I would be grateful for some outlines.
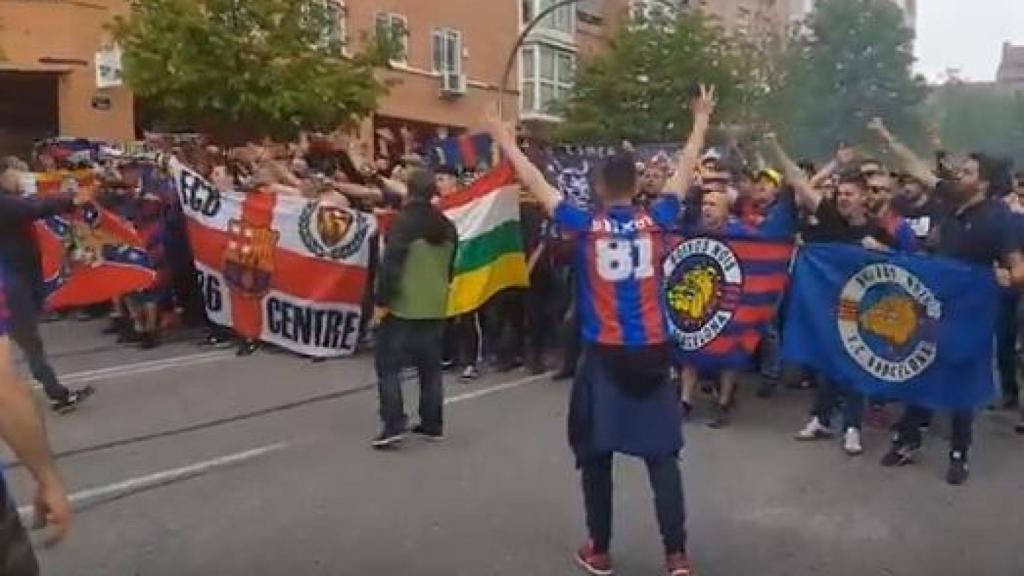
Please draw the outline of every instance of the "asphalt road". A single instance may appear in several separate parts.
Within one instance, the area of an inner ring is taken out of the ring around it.
[[[78,509],[74,533],[62,547],[40,552],[45,574],[78,576],[289,575],[559,575],[576,573],[570,556],[584,534],[578,484],[564,437],[567,386],[518,372],[486,376],[468,385],[453,379],[448,383],[447,440],[439,445],[412,440],[398,453],[376,453],[367,445],[377,426],[371,359],[366,356],[317,364],[287,355],[263,352],[247,359],[178,342],[147,353],[115,346],[98,335],[100,324],[65,322],[44,327],[57,370],[70,382],[95,384],[99,394],[76,414],[49,418],[49,430]],[[895,471],[876,465],[888,439],[883,431],[865,433],[866,455],[849,459],[836,443],[800,444],[790,438],[803,421],[810,398],[806,392],[784,391],[771,400],[758,400],[746,389],[733,427],[713,432],[698,420],[688,425],[683,467],[688,500],[691,555],[703,576],[910,576],[940,574],[1022,576],[1024,565],[1024,439],[1013,435],[1011,414],[987,414],[979,418],[972,479],[966,487],[951,488],[942,481],[946,456],[943,426],[935,426],[919,464]],[[614,555],[620,575],[661,574],[661,553],[646,476],[641,463],[622,458],[617,464]],[[24,472],[16,469],[7,476],[22,502],[29,496]],[[406,405],[414,406],[413,386]]]

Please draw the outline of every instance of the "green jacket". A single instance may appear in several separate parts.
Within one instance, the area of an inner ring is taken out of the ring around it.
[[[449,291],[457,242],[455,227],[439,210],[428,204],[413,203],[407,206],[397,218],[388,237],[379,272],[375,295],[375,304],[391,309],[391,313],[398,318],[414,320],[446,318]]]

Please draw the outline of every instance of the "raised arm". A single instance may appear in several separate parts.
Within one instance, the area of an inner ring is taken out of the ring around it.
[[[868,124],[868,129],[874,133],[885,144],[891,149],[902,169],[916,179],[923,183],[927,188],[932,189],[936,187],[940,180],[931,168],[930,164],[919,157],[908,147],[897,139],[886,127],[880,118],[875,118]]]
[[[556,208],[563,198],[560,192],[548,183],[543,174],[527,157],[519,148],[517,144],[514,129],[512,125],[502,120],[495,109],[488,114],[487,121],[488,130],[495,141],[502,149],[505,155],[511,163],[522,183],[541,205],[549,216],[554,214]]]
[[[811,183],[804,172],[788,155],[782,147],[774,133],[768,133],[764,138],[783,171],[785,178],[795,190],[797,203],[812,213],[816,211],[822,200],[822,194]]]
[[[678,195],[684,201],[701,154],[704,148],[707,132],[716,103],[714,86],[700,85],[700,95],[691,102],[691,107],[693,114],[693,125],[691,133],[679,157],[679,161],[671,178],[666,183],[662,193]]]

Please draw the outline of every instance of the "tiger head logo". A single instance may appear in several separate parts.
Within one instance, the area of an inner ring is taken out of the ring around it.
[[[903,295],[891,295],[883,298],[873,306],[863,312],[859,320],[861,327],[897,347],[901,347],[907,344],[915,334],[919,323],[919,315],[916,304],[911,297]]]
[[[318,234],[320,238],[327,247],[333,247],[341,243],[346,237],[353,223],[354,219],[352,213],[342,208],[333,206],[321,205],[317,213],[317,217],[316,221]]]

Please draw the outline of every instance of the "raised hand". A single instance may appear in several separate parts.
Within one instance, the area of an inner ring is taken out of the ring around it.
[[[496,106],[488,108],[485,117],[485,125],[487,130],[497,143],[502,143],[515,142],[516,138],[515,128],[511,123],[501,118]]]
[[[885,142],[889,142],[893,139],[891,134],[886,127],[883,120],[878,117],[874,117],[868,124],[867,128]]]
[[[700,95],[691,102],[691,108],[695,117],[699,117],[708,118],[712,115],[717,104],[716,93],[715,86],[700,84]]]

